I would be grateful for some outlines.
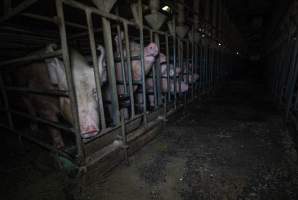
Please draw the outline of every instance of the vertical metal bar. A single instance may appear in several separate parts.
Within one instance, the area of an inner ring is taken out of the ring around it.
[[[177,75],[176,71],[177,67],[177,45],[176,28],[176,18],[174,14],[173,19],[173,57],[174,73],[174,106],[176,110],[177,106],[177,86],[176,88],[177,80]]]
[[[117,25],[117,32],[119,40],[118,43],[119,46],[116,48],[119,50],[118,55],[120,55],[121,65],[121,71],[123,83],[124,90],[125,96],[128,94],[127,87],[126,75],[126,71],[125,67],[126,69],[124,62],[124,57],[123,52],[122,39],[120,35],[121,35],[120,27],[121,26]]]
[[[128,25],[126,24],[128,23],[124,23],[124,28],[125,44],[126,52],[127,60],[126,58],[128,70],[128,77],[129,91],[130,95],[131,113],[131,118],[134,118],[135,116],[134,98],[133,87],[132,75],[132,71],[131,56],[129,46],[128,26]]]
[[[189,81],[189,77],[190,73],[189,75],[190,55],[190,45],[189,38],[186,42],[186,49],[187,47],[186,52],[186,62],[187,60],[186,65],[186,76],[187,80],[186,81],[187,85],[190,85]],[[187,91],[185,94],[186,98],[186,102],[184,103],[187,103],[187,98],[189,97],[189,93],[191,92]]]
[[[102,16],[103,34],[105,47],[106,51],[106,56],[107,64],[109,71],[108,69],[109,86],[108,84],[109,90],[111,92],[112,116],[114,125],[118,125],[120,122],[119,104],[118,99],[116,82],[115,67],[112,42],[111,32],[111,28],[109,20]]]
[[[88,27],[89,38],[91,51],[93,64],[94,68],[94,73],[95,79],[96,89],[98,100],[98,105],[100,116],[101,125],[102,129],[105,129],[106,127],[106,123],[104,111],[102,95],[101,86],[101,80],[99,75],[100,75],[96,51],[95,40],[94,33],[92,15],[91,17],[91,12],[88,10],[85,11],[86,15],[86,16]],[[101,65],[103,64],[102,62]]]
[[[155,66],[158,64],[156,64],[158,61],[157,62],[153,64],[152,70],[151,74],[152,74],[153,87],[154,103],[154,109],[156,110],[158,107],[158,99],[157,88],[156,73],[157,69],[156,71],[157,67]],[[151,29],[150,32],[150,42],[153,42],[153,33]]]
[[[120,113],[122,114],[120,114],[121,118],[120,116],[121,120],[121,136],[124,148],[125,160],[126,164],[129,165],[129,158],[128,151],[127,140],[126,131],[125,124],[124,109],[121,109]]]
[[[194,68],[196,67],[195,56],[194,57],[195,51],[195,47],[196,43],[194,39],[195,39],[195,35],[194,26],[192,29],[192,34],[193,38],[192,36],[191,47],[191,74],[192,79],[191,82],[191,102],[194,98],[194,84],[195,86],[194,79]]]
[[[9,108],[9,104],[8,99],[7,92],[6,92],[4,83],[2,74],[0,71],[0,87],[1,93],[3,100],[5,110],[6,110],[8,122],[9,123],[9,127],[12,129],[14,129],[14,126],[12,116]]]
[[[171,102],[170,86],[170,62],[169,58],[170,60],[169,56],[170,58],[169,47],[169,35],[167,34],[165,35],[166,45],[166,55],[167,61],[166,59],[167,69],[167,87],[168,85],[167,90],[168,102]]]
[[[162,101],[161,86],[161,79],[160,66],[160,62],[159,58],[157,58],[156,65],[155,76],[156,74],[156,81],[157,85],[156,83],[157,95],[157,102],[158,106],[162,105]],[[154,33],[155,43],[157,44],[158,48],[159,50],[160,48],[160,44],[159,35],[158,33]]]
[[[143,104],[144,120],[144,126],[147,127],[147,110],[146,93],[146,89],[145,76],[145,72],[144,55],[144,43],[143,26],[143,22],[142,5],[142,0],[138,0],[138,4],[139,22],[139,28],[140,34],[139,32],[140,37],[140,41],[141,55],[141,65],[142,83],[143,100]]]
[[[64,15],[63,5],[62,1],[58,0],[56,0],[56,5],[57,15],[59,22],[58,24],[59,28],[63,59],[64,63],[66,76],[68,87],[69,92],[69,96],[71,103],[71,110],[73,118],[73,124],[75,132],[76,139],[77,157],[78,161],[80,164],[84,164],[85,160],[80,132],[80,127],[79,120],[77,103],[74,85],[74,82],[71,69],[69,52],[68,48],[66,31]]]

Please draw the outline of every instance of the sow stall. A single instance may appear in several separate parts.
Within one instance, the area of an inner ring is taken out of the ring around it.
[[[163,123],[175,112],[198,98],[211,93],[228,78],[230,57],[235,56],[236,47],[228,44],[233,40],[233,34],[226,35],[224,27],[228,28],[232,26],[224,7],[222,0],[206,1],[162,1],[156,0],[144,1],[140,0],[136,1],[97,0],[87,1],[65,0],[49,0],[45,1],[33,0],[14,1],[4,0],[3,5],[4,10],[0,19],[1,27],[0,87],[1,91],[1,129],[16,134],[21,146],[23,140],[30,141],[54,155],[62,168],[71,166],[77,177],[81,177],[88,181],[93,169],[100,173],[104,173],[122,161],[154,137],[162,127]],[[77,89],[74,83],[70,53],[71,48],[76,48],[80,50],[94,71],[95,89],[99,119],[99,131],[94,137],[82,138],[76,95]],[[16,69],[35,62],[42,62],[53,58],[64,62],[68,90],[38,90],[33,88],[15,86],[8,78]],[[17,109],[16,100],[21,100],[26,95],[35,95],[58,98],[62,97],[70,99],[71,105],[71,114],[73,119],[70,123],[64,120],[54,121]],[[155,43],[166,58],[165,63],[161,63],[158,55],[150,72],[146,75],[144,47],[151,42]],[[107,84],[103,86],[100,74],[97,44],[103,45],[105,50],[105,63],[107,67]],[[64,148],[56,148],[50,139],[45,127],[60,130],[65,144]],[[140,62],[141,76],[139,80],[132,80],[132,64],[135,60]],[[140,49],[138,55],[131,55],[130,41],[138,42]],[[39,51],[52,42],[57,46],[48,52]],[[115,70],[119,64],[121,68],[121,80],[117,79]],[[153,83],[153,90],[148,91],[146,82],[150,78]],[[107,101],[102,87],[107,87],[111,98]],[[123,35],[123,42],[119,42],[115,45],[114,37]],[[184,83],[188,85],[188,90],[183,93],[181,87]],[[165,74],[161,72],[161,64],[167,65]],[[123,87],[123,93],[119,94],[117,86]],[[33,129],[30,124],[38,124],[39,129]],[[170,66],[173,66],[173,75],[171,75]],[[166,92],[162,87],[167,82]],[[176,74],[179,67],[182,73]],[[151,105],[147,102],[151,97]],[[199,78],[194,80],[196,74]],[[172,83],[173,88],[169,87]]]

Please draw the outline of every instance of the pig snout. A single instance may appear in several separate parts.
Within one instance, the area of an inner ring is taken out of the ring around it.
[[[84,138],[89,138],[95,136],[99,131],[98,127],[97,126],[93,121],[89,119],[90,120],[86,120],[80,123],[81,131],[81,136]]]
[[[145,47],[144,51],[144,55],[147,56],[154,56],[154,57],[158,55],[159,53],[159,51],[157,45],[155,43],[151,43],[146,47]]]

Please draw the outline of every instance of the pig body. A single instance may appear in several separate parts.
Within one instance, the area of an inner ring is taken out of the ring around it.
[[[70,59],[71,57],[71,69],[73,77],[79,118],[81,137],[88,138],[96,135],[99,130],[98,126],[99,122],[97,103],[97,96],[95,88],[94,70],[87,63],[84,57],[78,52],[74,50],[71,50]],[[45,62],[36,62],[15,70],[16,78],[15,78],[18,86],[27,87],[31,89],[46,90],[59,90],[66,91],[68,88],[65,71],[65,67],[63,62],[57,58],[50,58],[45,60]],[[23,99],[28,110],[33,115],[37,115],[49,120],[56,122],[58,122],[58,115],[62,115],[64,119],[73,124],[73,118],[71,110],[70,99],[67,97],[52,97],[40,95],[27,94]],[[64,144],[60,130],[53,128],[47,128],[53,140],[54,145],[58,148],[63,148]],[[53,50],[50,46],[47,51]],[[101,56],[98,60],[102,60]],[[99,62],[99,66],[103,64]]]

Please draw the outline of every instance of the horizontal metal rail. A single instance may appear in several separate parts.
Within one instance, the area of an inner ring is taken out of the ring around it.
[[[14,129],[12,129],[8,127],[7,126],[0,123],[0,128],[5,129],[28,140],[29,141],[34,143],[47,150],[51,151],[68,159],[73,162],[75,162],[75,158],[71,155],[67,153],[64,151],[59,150],[51,145],[50,145],[35,138],[29,135],[25,134],[24,133],[23,131],[19,131]]]
[[[30,93],[40,95],[56,96],[60,96],[67,97],[69,96],[68,91],[56,90],[44,90],[34,89],[19,87],[5,86],[4,89],[10,92],[28,93]]]
[[[0,67],[9,66],[16,64],[21,63],[31,62],[46,59],[56,57],[58,57],[62,55],[62,50],[57,50],[57,51],[46,53],[37,53],[33,55],[26,56],[21,58],[17,58],[12,60],[0,62]]]

